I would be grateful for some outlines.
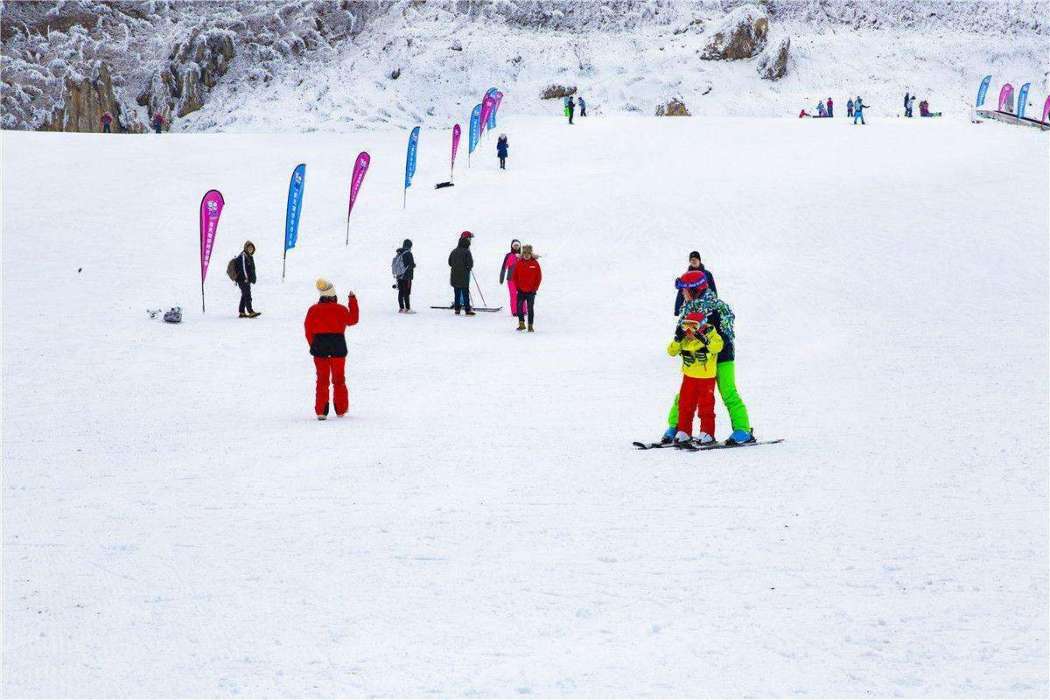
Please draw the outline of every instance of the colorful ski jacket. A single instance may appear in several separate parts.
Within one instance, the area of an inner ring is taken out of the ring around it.
[[[709,287],[699,298],[685,302],[680,309],[679,322],[684,319],[687,314],[696,312],[708,315],[718,312],[718,329],[725,338],[731,341],[735,338],[733,327],[735,316],[730,306],[719,299]]]
[[[670,356],[682,356],[682,373],[687,376],[695,378],[715,378],[717,371],[717,358],[724,345],[722,338],[714,328],[710,328],[706,335],[701,339],[686,337],[682,341],[674,340],[669,344],[667,351]]]
[[[351,295],[348,306],[341,306],[334,297],[323,297],[308,310],[304,324],[306,338],[310,346],[310,354],[316,357],[347,357],[347,347],[344,334],[346,327],[356,325],[359,319],[359,310],[357,298]]]

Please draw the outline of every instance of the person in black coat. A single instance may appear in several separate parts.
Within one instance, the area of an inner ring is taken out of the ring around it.
[[[568,113],[568,122],[570,125],[573,124],[573,118],[576,104],[570,95],[567,105]]]
[[[411,251],[412,243],[411,239],[405,239],[401,248],[397,249],[397,253],[401,256],[402,262],[404,266],[404,271],[397,281],[399,313],[406,313],[411,314],[416,312],[411,310],[410,303],[410,298],[412,283],[415,268],[414,257]]]
[[[236,282],[241,292],[241,297],[239,305],[239,318],[254,318],[261,314],[253,310],[251,290],[251,285],[256,283],[256,273],[253,256],[256,249],[252,241],[246,241],[241,253],[236,260]]]
[[[473,263],[472,255],[470,251],[470,242],[473,236],[472,232],[464,231],[461,235],[457,246],[449,255],[448,262],[450,269],[450,283],[454,290],[454,302],[453,306],[456,316],[460,314],[461,308],[465,307],[466,316],[474,316],[470,301],[469,289],[470,279]]]
[[[697,270],[703,272],[707,278],[709,288],[717,295],[717,290],[713,274],[705,268],[701,260],[701,257],[698,251],[692,251],[689,255],[689,264],[688,271],[692,271]],[[674,313],[676,317],[680,315],[680,311],[684,301],[682,290],[678,290],[675,302]]]
[[[505,163],[508,156],[508,152],[509,146],[506,134],[501,134],[497,142],[497,155],[499,160],[500,168],[505,170]]]

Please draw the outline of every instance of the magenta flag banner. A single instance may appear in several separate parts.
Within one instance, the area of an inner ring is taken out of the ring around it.
[[[218,190],[209,190],[202,198],[200,208],[200,258],[202,305],[202,312],[205,312],[204,283],[209,265],[219,221],[224,205],[224,198]]]
[[[356,159],[351,180],[347,218],[346,237],[346,246],[349,242],[349,228],[350,216],[361,186],[370,164],[370,155],[366,152],[360,152]]]
[[[482,103],[482,107],[480,115],[480,127],[479,136],[483,135],[488,121],[489,115],[492,111],[493,107],[495,104],[495,98],[491,95],[486,95]]]
[[[1013,86],[1009,83],[1007,83],[1002,86],[1000,93],[998,104],[998,111],[1006,111],[1007,104],[1011,99],[1013,95]]]
[[[461,128],[459,124],[455,124],[452,131],[450,178],[451,179],[459,143],[461,136]]]
[[[497,114],[503,97],[503,93],[501,91],[497,91],[494,96],[495,102],[493,111]]]
[[[1041,120],[1043,122],[1050,122],[1050,119],[1047,118],[1050,117],[1050,96],[1048,96],[1044,104]]]

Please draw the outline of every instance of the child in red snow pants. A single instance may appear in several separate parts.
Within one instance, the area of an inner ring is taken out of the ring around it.
[[[683,375],[679,396],[678,417],[677,430],[692,436],[693,416],[698,413],[700,419],[701,431],[713,436],[715,434],[714,391],[716,384],[716,378],[699,378]]]
[[[315,409],[317,415],[327,414],[329,398],[329,383],[334,387],[334,406],[336,414],[341,416],[348,411],[348,392],[345,380],[345,357],[313,357],[317,375]]]

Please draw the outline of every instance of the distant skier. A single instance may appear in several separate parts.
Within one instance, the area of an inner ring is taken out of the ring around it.
[[[160,134],[167,121],[163,115],[159,111],[154,113],[152,120],[152,126],[154,127],[155,133]]]
[[[399,313],[414,314],[415,312],[411,310],[410,300],[411,290],[415,266],[414,257],[411,251],[412,243],[411,239],[405,239],[401,248],[397,249],[395,258],[392,264],[392,271],[395,276],[398,295]]]
[[[454,309],[456,315],[460,315],[461,308],[465,308],[465,315],[470,316],[476,315],[471,306],[469,288],[473,262],[472,255],[470,251],[470,244],[473,234],[468,231],[463,231],[459,239],[457,246],[449,255],[448,262],[450,269],[450,283],[454,291]]]
[[[689,253],[687,272],[696,271],[703,272],[706,278],[708,287],[717,295],[717,290],[713,274],[704,267],[699,252],[694,250]],[[681,308],[685,301],[682,289],[678,289],[676,296],[674,308],[674,316],[680,316]]]
[[[580,112],[580,117],[587,117],[586,110],[586,103],[583,97],[580,95],[577,101],[579,106]]]
[[[508,307],[509,311],[512,316],[517,316],[517,288],[513,280],[513,270],[515,266],[520,258],[521,248],[521,243],[517,238],[511,241],[510,251],[505,256],[502,262],[499,279],[501,285],[506,281],[509,297],[509,303]]]
[[[499,136],[496,146],[497,154],[499,161],[500,169],[506,170],[505,164],[508,156],[509,145],[507,135],[504,133]]]
[[[914,111],[914,105],[916,100],[916,96],[912,95],[909,100],[907,112],[907,117],[913,117]]]
[[[906,90],[903,100],[904,111],[905,117],[911,117],[910,106],[910,101],[911,97]]]
[[[517,313],[519,322],[517,330],[522,331],[534,332],[534,307],[536,294],[542,280],[542,271],[537,259],[533,254],[533,249],[531,245],[527,244],[522,247],[521,257],[514,267],[512,274],[512,280],[517,289]],[[526,327],[525,321],[527,312],[528,322]]]
[[[253,255],[256,249],[252,241],[246,241],[240,254],[235,259],[235,281],[241,292],[239,307],[239,318],[257,318],[261,313],[254,311],[251,290],[251,285],[256,283],[256,272]]]
[[[827,117],[827,112],[823,101],[819,101],[817,108],[817,114],[818,118],[822,118]]]
[[[854,108],[854,104],[852,98],[849,98],[847,104],[847,118],[853,118]]]
[[[723,340],[715,328],[707,323],[705,314],[701,312],[692,312],[685,315],[680,321],[667,351],[671,357],[681,356],[682,362],[682,381],[679,393],[676,432],[674,439],[675,444],[686,444],[694,439],[692,432],[694,415],[700,415],[700,431],[695,438],[701,445],[714,443],[715,423],[714,401],[718,356],[724,345]]]
[[[338,305],[335,287],[325,279],[318,279],[315,283],[321,299],[308,310],[304,324],[306,337],[316,370],[315,414],[318,420],[325,420],[329,412],[329,384],[333,387],[335,410],[337,416],[342,416],[348,411],[348,393],[345,381],[345,359],[347,355],[347,347],[344,333],[346,327],[356,325],[359,320],[358,302],[353,292],[349,293],[347,306]]]
[[[575,108],[575,103],[572,97],[570,96],[566,107],[568,119],[568,122],[571,126],[573,123],[573,119]]]
[[[108,110],[101,115],[100,121],[102,130],[102,133],[111,133],[111,127],[113,120],[113,116]]]
[[[833,116],[833,105],[834,105],[832,97],[828,97],[827,100],[827,116],[831,119]]]
[[[708,282],[709,271],[688,271],[676,280],[675,287],[682,293],[684,300],[680,313],[680,320],[690,313],[703,313],[711,324],[719,330],[724,346],[720,353],[716,376],[720,396],[730,416],[733,431],[725,444],[736,445],[753,442],[754,438],[747,409],[737,390],[735,380],[735,336],[733,327],[735,316],[730,306],[720,299]],[[669,442],[677,430],[679,400],[677,396],[669,417],[669,428],[663,439]]]
[[[857,122],[859,120],[862,125],[866,125],[863,116],[863,109],[869,105],[863,104],[861,97],[858,95],[854,103],[854,126]]]

